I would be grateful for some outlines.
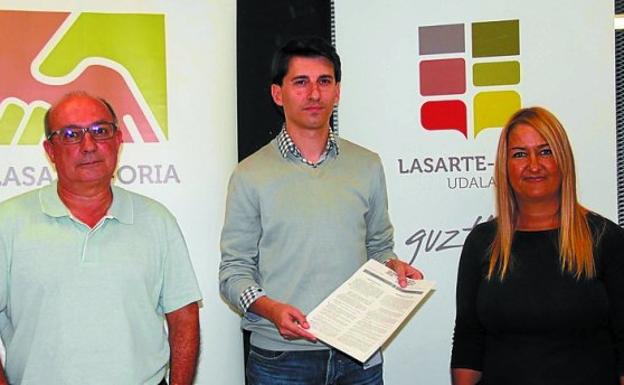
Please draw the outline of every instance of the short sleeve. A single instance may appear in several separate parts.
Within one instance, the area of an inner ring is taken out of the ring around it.
[[[201,300],[201,295],[193,268],[191,263],[187,246],[181,231],[175,219],[171,217],[167,219],[166,230],[166,253],[163,263],[163,284],[160,299],[162,308],[165,313],[169,313],[193,302]]]

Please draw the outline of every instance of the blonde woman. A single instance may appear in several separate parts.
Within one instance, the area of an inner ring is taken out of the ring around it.
[[[577,201],[574,160],[567,136],[561,124],[553,114],[540,107],[522,109],[515,113],[501,132],[495,167],[497,217],[492,221],[477,226],[467,238],[461,255],[457,285],[457,310],[451,364],[453,385],[556,385],[560,384],[607,385],[624,385],[624,231],[614,223],[584,208]]]

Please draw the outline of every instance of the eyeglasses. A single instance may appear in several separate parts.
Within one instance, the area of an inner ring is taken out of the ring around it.
[[[83,139],[87,131],[89,133],[94,141],[104,141],[113,138],[117,125],[113,122],[97,122],[87,127],[82,127],[73,125],[65,127],[51,133],[46,137],[50,142],[54,135],[58,135],[63,144],[79,144]]]

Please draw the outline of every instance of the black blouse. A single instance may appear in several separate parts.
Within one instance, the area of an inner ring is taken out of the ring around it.
[[[477,226],[470,234],[465,242],[460,261],[457,285],[457,310],[451,364],[451,368],[466,368],[482,371],[482,385],[555,385],[559,384],[616,385],[624,373],[624,230],[612,222],[595,214],[590,214],[590,223],[595,241],[596,278],[578,280],[568,273],[562,272],[558,249],[559,230],[529,232],[517,231],[512,242],[512,263],[503,282],[497,277],[490,280],[486,278],[489,262],[489,249],[495,234],[495,220]]]

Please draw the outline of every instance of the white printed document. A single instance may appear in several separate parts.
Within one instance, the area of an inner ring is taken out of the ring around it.
[[[434,287],[435,283],[431,281],[409,279],[406,288],[399,287],[396,273],[384,265],[374,260],[369,260],[343,284],[306,316],[310,327],[309,331],[321,341],[364,363],[374,353],[375,353]]]

